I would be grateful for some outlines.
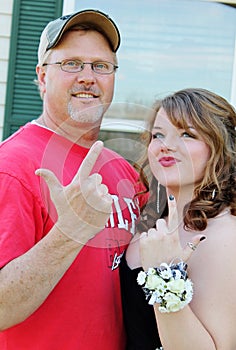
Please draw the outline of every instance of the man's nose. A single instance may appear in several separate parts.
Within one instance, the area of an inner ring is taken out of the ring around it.
[[[77,79],[79,83],[90,84],[94,84],[96,81],[96,74],[93,70],[91,64],[88,63],[84,64],[83,69],[81,71],[77,73]]]

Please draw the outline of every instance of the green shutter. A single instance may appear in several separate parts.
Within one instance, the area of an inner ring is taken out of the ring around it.
[[[42,111],[42,102],[39,96],[38,89],[34,83],[34,79],[36,78],[35,69],[37,62],[37,50],[41,33],[46,24],[50,21],[60,16],[62,13],[63,0],[14,0],[11,35],[7,89],[6,98],[5,115],[3,135],[4,139],[14,132],[22,125],[40,115]]]

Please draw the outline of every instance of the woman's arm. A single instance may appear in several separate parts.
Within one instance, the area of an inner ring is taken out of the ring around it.
[[[150,267],[159,266],[163,262],[171,263],[171,261],[179,257],[181,260],[188,261],[188,272],[189,276],[193,282],[193,288],[194,292],[192,301],[181,310],[176,312],[164,313],[159,312],[159,303],[154,304],[154,308],[160,337],[165,350],[200,350],[231,350],[235,348],[236,344],[236,338],[234,326],[236,322],[236,304],[235,299],[236,277],[232,269],[235,263],[234,259],[236,239],[235,237],[236,227],[236,218],[231,216],[217,219],[213,219],[208,229],[203,233],[207,235],[207,240],[194,251],[188,246],[181,247],[178,229],[178,220],[174,210],[175,204],[173,201],[169,207],[170,211],[169,222],[169,226],[164,219],[157,221],[157,229],[152,229],[141,235],[140,244],[140,252],[142,264],[145,271]],[[200,241],[202,234],[195,235],[185,232],[186,235],[191,238],[193,244],[197,246]]]

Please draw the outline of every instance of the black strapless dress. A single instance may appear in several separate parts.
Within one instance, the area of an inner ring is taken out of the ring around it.
[[[137,283],[136,279],[138,274],[142,269],[142,268],[131,270],[128,266],[124,255],[121,260],[120,267],[121,290],[125,327],[126,327],[127,339],[127,345],[126,350],[154,350],[162,346],[159,337],[153,307],[147,303],[143,290]]]

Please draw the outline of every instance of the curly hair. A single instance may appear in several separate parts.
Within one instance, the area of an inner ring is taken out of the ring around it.
[[[175,93],[155,102],[152,113],[148,122],[148,131],[142,135],[142,139],[148,145],[151,140],[151,131],[157,113],[161,107],[165,110],[171,123],[178,128],[188,129],[189,122],[193,125],[210,149],[210,158],[207,163],[202,181],[195,185],[193,198],[191,202],[185,205],[183,216],[184,216],[184,228],[192,230],[203,231],[207,226],[207,220],[214,217],[227,207],[229,207],[232,215],[236,216],[236,113],[233,107],[222,97],[212,92],[205,89],[195,88],[189,88],[175,92]],[[139,167],[140,177],[150,194],[148,204],[143,208],[141,218],[140,226],[138,230],[152,227],[150,224],[154,225],[159,216],[167,213],[166,200],[162,198],[162,209],[159,214],[155,212],[156,200],[156,191],[157,181],[151,174],[146,153]],[[163,188],[161,194],[165,197]]]

